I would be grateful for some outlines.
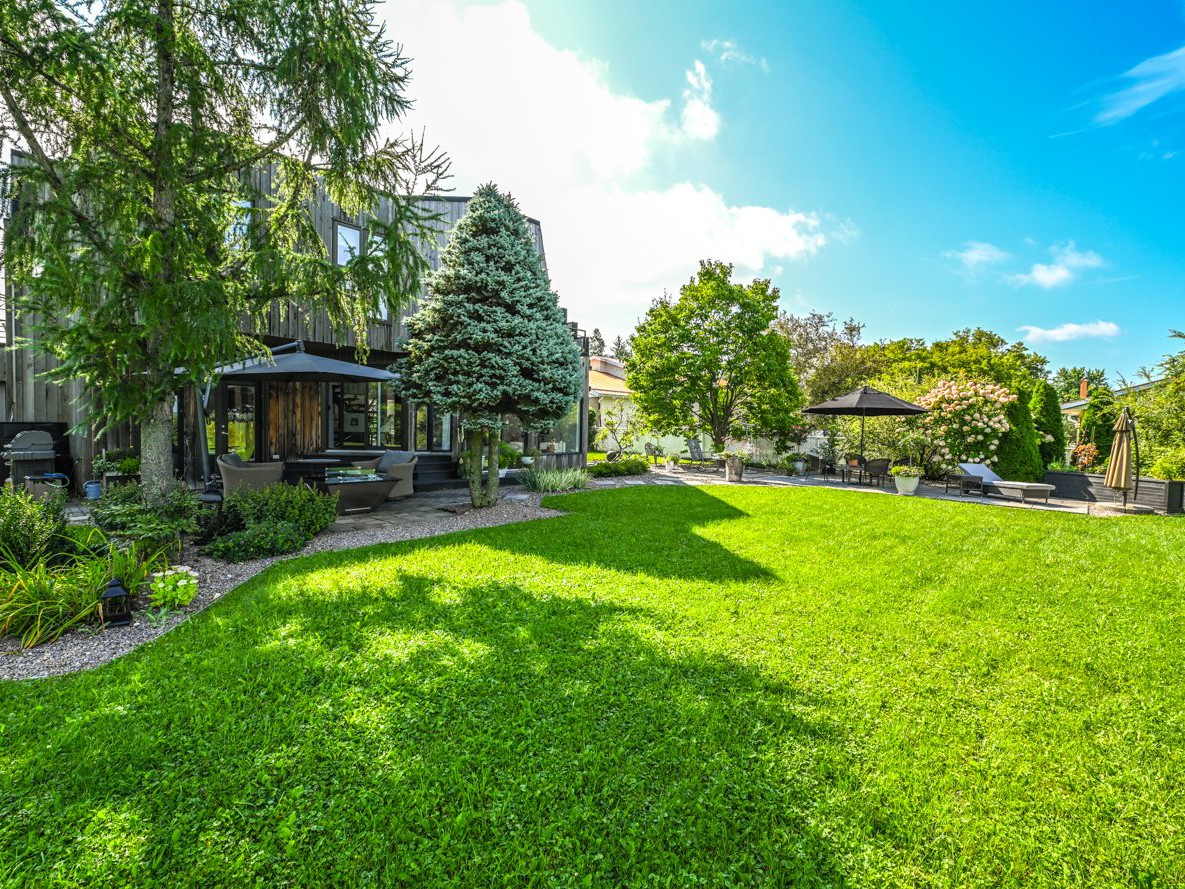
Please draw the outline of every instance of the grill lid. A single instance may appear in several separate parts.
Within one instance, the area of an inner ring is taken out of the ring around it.
[[[39,430],[28,430],[17,433],[5,448],[4,455],[7,459],[51,459],[55,456],[53,436],[49,433]]]

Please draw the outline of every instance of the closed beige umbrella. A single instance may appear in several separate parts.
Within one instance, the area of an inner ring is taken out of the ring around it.
[[[1126,406],[1121,412],[1113,427],[1115,435],[1104,482],[1107,487],[1123,492],[1123,503],[1126,508],[1128,490],[1133,489],[1133,442],[1135,435],[1135,427],[1134,422]]]

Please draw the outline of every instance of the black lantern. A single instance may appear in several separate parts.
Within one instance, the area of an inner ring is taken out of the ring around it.
[[[131,624],[131,596],[119,579],[113,578],[108,583],[100,598],[100,618],[103,626],[125,626]]]

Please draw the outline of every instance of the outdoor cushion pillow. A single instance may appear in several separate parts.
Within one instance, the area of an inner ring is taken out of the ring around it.
[[[231,452],[226,454],[222,455],[222,461],[228,465],[239,467],[243,466],[244,464],[240,456],[236,452]]]
[[[387,450],[380,460],[377,467],[380,471],[385,470],[393,465],[410,463],[414,457],[413,453],[405,451]]]
[[[997,482],[1004,480],[986,465],[977,463],[962,463],[958,465],[965,474],[979,477],[987,482]]]

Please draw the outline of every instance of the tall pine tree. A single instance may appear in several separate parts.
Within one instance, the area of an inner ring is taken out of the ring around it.
[[[599,328],[594,328],[589,338],[589,349],[590,355],[603,356],[606,354],[606,345],[602,333]]]
[[[407,356],[398,363],[404,396],[462,416],[471,499],[475,507],[491,506],[498,498],[498,456],[503,415],[514,413],[525,430],[539,430],[556,422],[582,394],[582,364],[578,348],[560,310],[526,223],[514,200],[489,183],[476,192],[443,253],[440,271],[431,276],[428,296],[422,309],[408,321]],[[483,483],[482,456],[490,470]]]

